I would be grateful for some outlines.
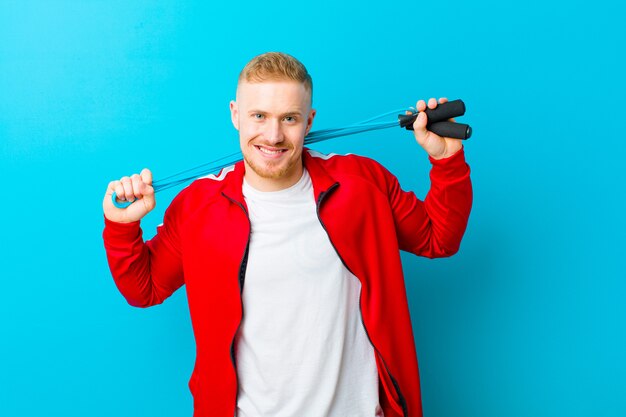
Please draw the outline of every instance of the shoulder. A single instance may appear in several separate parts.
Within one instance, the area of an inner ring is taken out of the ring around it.
[[[237,166],[234,164],[224,168],[218,174],[210,174],[196,179],[187,187],[195,192],[200,191],[204,192],[209,191],[220,191],[229,183],[234,180],[235,174],[235,170]]]
[[[332,153],[326,154],[310,149],[305,150],[311,158],[311,160],[320,165],[332,176],[338,177],[353,176],[360,177],[371,180],[382,180],[392,175],[381,163],[369,157],[353,154],[338,154]]]
[[[222,192],[232,181],[236,181],[235,177],[237,176],[235,172],[236,165],[232,165],[222,169],[219,173],[200,177],[196,179],[183,189],[175,196],[170,205],[170,209],[179,210],[187,210],[196,208],[203,205],[210,204],[218,197],[220,197]]]

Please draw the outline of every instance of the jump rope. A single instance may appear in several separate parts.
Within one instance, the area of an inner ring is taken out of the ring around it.
[[[310,132],[304,139],[304,144],[308,145],[333,138],[371,131],[385,129],[398,126],[413,131],[413,125],[419,114],[413,106],[406,109],[400,109],[385,113],[344,127],[318,130]],[[470,138],[472,131],[470,125],[446,121],[450,119],[464,115],[466,106],[462,100],[458,99],[441,104],[434,109],[427,108],[425,112],[428,120],[426,128],[440,136],[460,139],[464,140]],[[237,152],[206,163],[177,173],[153,182],[154,193],[186,183],[199,177],[217,173],[224,168],[232,165],[242,160],[242,152]],[[119,208],[126,208],[135,201],[118,201],[115,191],[112,195],[113,204]],[[407,110],[412,114],[398,114],[396,121],[375,121]]]

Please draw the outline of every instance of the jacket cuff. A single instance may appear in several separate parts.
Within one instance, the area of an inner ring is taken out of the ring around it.
[[[124,223],[116,222],[110,220],[104,216],[105,227],[103,233],[106,239],[124,240],[126,241],[133,240],[141,233],[140,224],[139,220],[134,222]]]
[[[462,148],[453,155],[443,159],[435,159],[429,156],[429,159],[432,165],[431,176],[438,179],[445,179],[461,177],[467,174],[469,170],[469,167],[465,161],[464,148]]]

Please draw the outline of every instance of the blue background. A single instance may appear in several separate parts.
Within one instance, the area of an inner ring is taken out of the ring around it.
[[[307,66],[314,80],[315,129],[340,126],[432,97],[463,98],[469,111],[461,120],[473,125],[475,135],[465,144],[475,191],[475,204],[460,252],[450,259],[430,260],[402,254],[422,379],[425,416],[626,416],[626,324],[624,256],[624,99],[624,11],[617,2],[550,1],[319,2],[209,2],[197,0],[125,1],[0,1],[0,174],[5,184],[1,194],[0,261],[0,416],[191,416],[193,403],[186,384],[193,368],[195,348],[184,291],[178,291],[162,305],[143,310],[130,307],[117,290],[109,273],[102,242],[102,198],[109,181],[149,166],[157,179],[238,150],[238,137],[229,120],[228,102],[234,95],[238,73],[250,58],[265,51],[280,50],[296,56]],[[322,152],[354,153],[375,157],[399,177],[402,186],[423,197],[428,189],[428,160],[409,132],[393,129],[336,139],[314,146]],[[157,195],[157,208],[142,222],[146,237],[152,236],[177,188]]]

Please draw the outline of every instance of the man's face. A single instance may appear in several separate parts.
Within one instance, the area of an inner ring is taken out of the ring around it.
[[[256,83],[240,82],[237,91],[237,100],[230,103],[232,122],[239,131],[241,150],[243,154],[246,167],[246,179],[256,188],[267,191],[276,190],[288,187],[298,181],[302,174],[302,153],[305,136],[309,133],[315,113],[310,104],[310,94],[301,83],[293,81],[268,81]]]

